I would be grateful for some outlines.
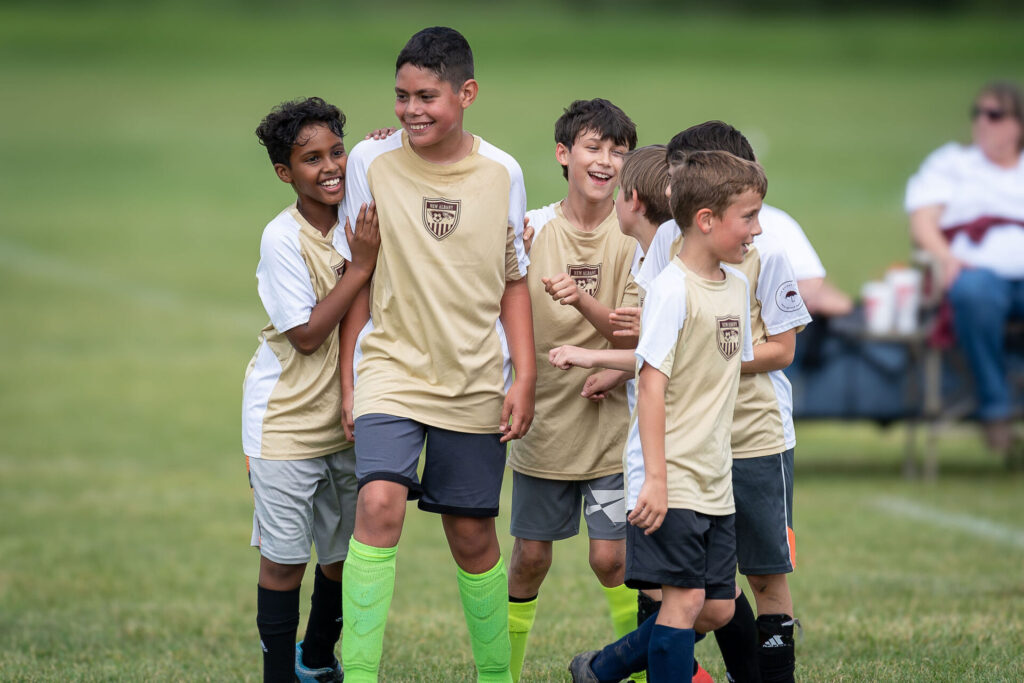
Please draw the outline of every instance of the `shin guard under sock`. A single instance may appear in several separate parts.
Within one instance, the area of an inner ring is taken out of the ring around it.
[[[471,640],[471,645],[477,672],[477,682],[511,682],[510,665],[509,616],[507,588],[507,574],[503,561],[500,557],[494,567],[481,574],[470,574],[459,568],[458,573],[458,585],[464,613]]]
[[[648,678],[653,683],[657,683],[678,680],[680,672],[692,671],[694,667],[694,655],[695,633],[693,629],[680,629],[659,625],[654,625],[650,640],[648,659]]]
[[[275,591],[258,585],[257,624],[263,652],[263,681],[268,682],[293,681],[295,676],[294,669],[296,634],[299,621],[299,588],[288,591]]]
[[[756,621],[759,634],[758,658],[762,683],[793,683],[795,675],[795,651],[794,630],[796,622],[790,615],[779,614],[760,615]]]
[[[342,620],[342,587],[341,582],[329,579],[318,564],[315,569],[314,587],[311,598],[311,607],[302,646],[303,664],[311,669],[330,667],[335,661],[334,649],[341,634]]]
[[[362,544],[353,537],[349,544],[349,552],[343,575],[344,637],[342,641],[342,661],[347,683],[377,683],[384,633],[395,582],[396,548],[378,548]]]
[[[511,649],[510,668],[512,678],[515,683],[519,681],[524,663],[529,634],[534,623],[537,607],[538,595],[526,600],[520,600],[509,597],[509,633]]]
[[[753,612],[745,595],[741,592],[736,599],[734,616],[726,625],[716,630],[714,634],[728,674],[735,683],[760,683],[759,652],[758,630]]]

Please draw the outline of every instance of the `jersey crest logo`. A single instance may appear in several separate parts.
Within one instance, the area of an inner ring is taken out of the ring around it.
[[[739,349],[741,338],[740,321],[738,316],[727,316],[723,317],[716,317],[717,325],[717,338],[718,348],[721,354],[727,361],[732,359]]]
[[[567,265],[567,272],[573,279],[579,289],[584,291],[591,296],[596,296],[600,286],[601,278],[602,264],[593,265],[591,264],[579,264],[577,265]]]
[[[424,226],[431,235],[440,241],[447,237],[456,229],[460,218],[461,200],[451,200],[444,198],[423,198],[423,218]]]
[[[345,270],[345,261],[344,260],[332,266],[332,270],[335,272],[337,281],[341,279],[344,274]]]
[[[781,284],[778,288],[775,295],[776,304],[781,311],[788,312],[792,312],[798,310],[803,304],[802,299],[795,281],[790,280]]]

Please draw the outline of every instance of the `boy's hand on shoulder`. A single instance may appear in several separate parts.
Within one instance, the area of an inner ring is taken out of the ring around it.
[[[502,434],[500,441],[502,443],[521,438],[529,431],[534,415],[535,389],[535,383],[527,380],[521,380],[517,376],[505,397],[502,409],[501,423],[498,428]]]
[[[565,371],[573,367],[593,368],[593,364],[588,354],[588,350],[580,347],[568,345],[552,348],[549,352],[549,362],[554,366]]]
[[[382,140],[397,132],[397,128],[391,127],[384,127],[372,131],[365,136],[364,140],[374,139],[375,140]]]
[[[524,225],[523,240],[525,252],[528,254],[530,253],[535,232],[529,221],[529,217],[524,217]]]
[[[648,476],[641,487],[635,507],[628,517],[628,521],[635,526],[645,530],[645,535],[651,535],[661,526],[667,513],[667,490],[665,481],[661,479],[654,479]]]
[[[576,305],[580,300],[580,295],[579,290],[574,279],[565,273],[560,273],[552,277],[541,278],[541,282],[544,284],[546,292],[556,301],[564,305]]]
[[[640,333],[640,322],[642,309],[638,307],[619,307],[609,314],[609,321],[612,326],[616,328],[613,332],[613,336],[621,336],[626,337],[630,336],[639,337]]]
[[[355,232],[351,229],[350,222],[346,217],[345,231],[352,257],[351,268],[368,278],[375,267],[380,244],[379,226],[375,203],[370,201],[370,205],[362,204],[357,219]]]

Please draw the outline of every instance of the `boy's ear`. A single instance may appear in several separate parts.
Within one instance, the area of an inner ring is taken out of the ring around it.
[[[703,234],[708,234],[711,232],[714,215],[712,210],[709,208],[702,208],[697,211],[694,217],[694,223]]]
[[[629,207],[632,212],[641,214],[642,215],[646,215],[646,207],[642,200],[639,198],[637,190],[633,188],[629,200]]]
[[[462,109],[468,108],[475,100],[478,94],[479,87],[478,82],[474,79],[467,79],[462,85],[457,92]]]
[[[568,166],[568,159],[569,149],[563,143],[559,142],[556,145],[555,153],[556,159],[561,166]]]
[[[286,164],[280,163],[274,163],[274,169],[279,179],[286,183],[291,184],[293,181],[290,168]]]

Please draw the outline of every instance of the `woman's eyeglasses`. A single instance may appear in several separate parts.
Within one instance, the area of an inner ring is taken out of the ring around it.
[[[996,123],[1002,120],[1008,116],[1008,112],[1002,109],[987,108],[976,106],[971,108],[971,119],[975,120],[980,116],[984,116],[990,123]]]

